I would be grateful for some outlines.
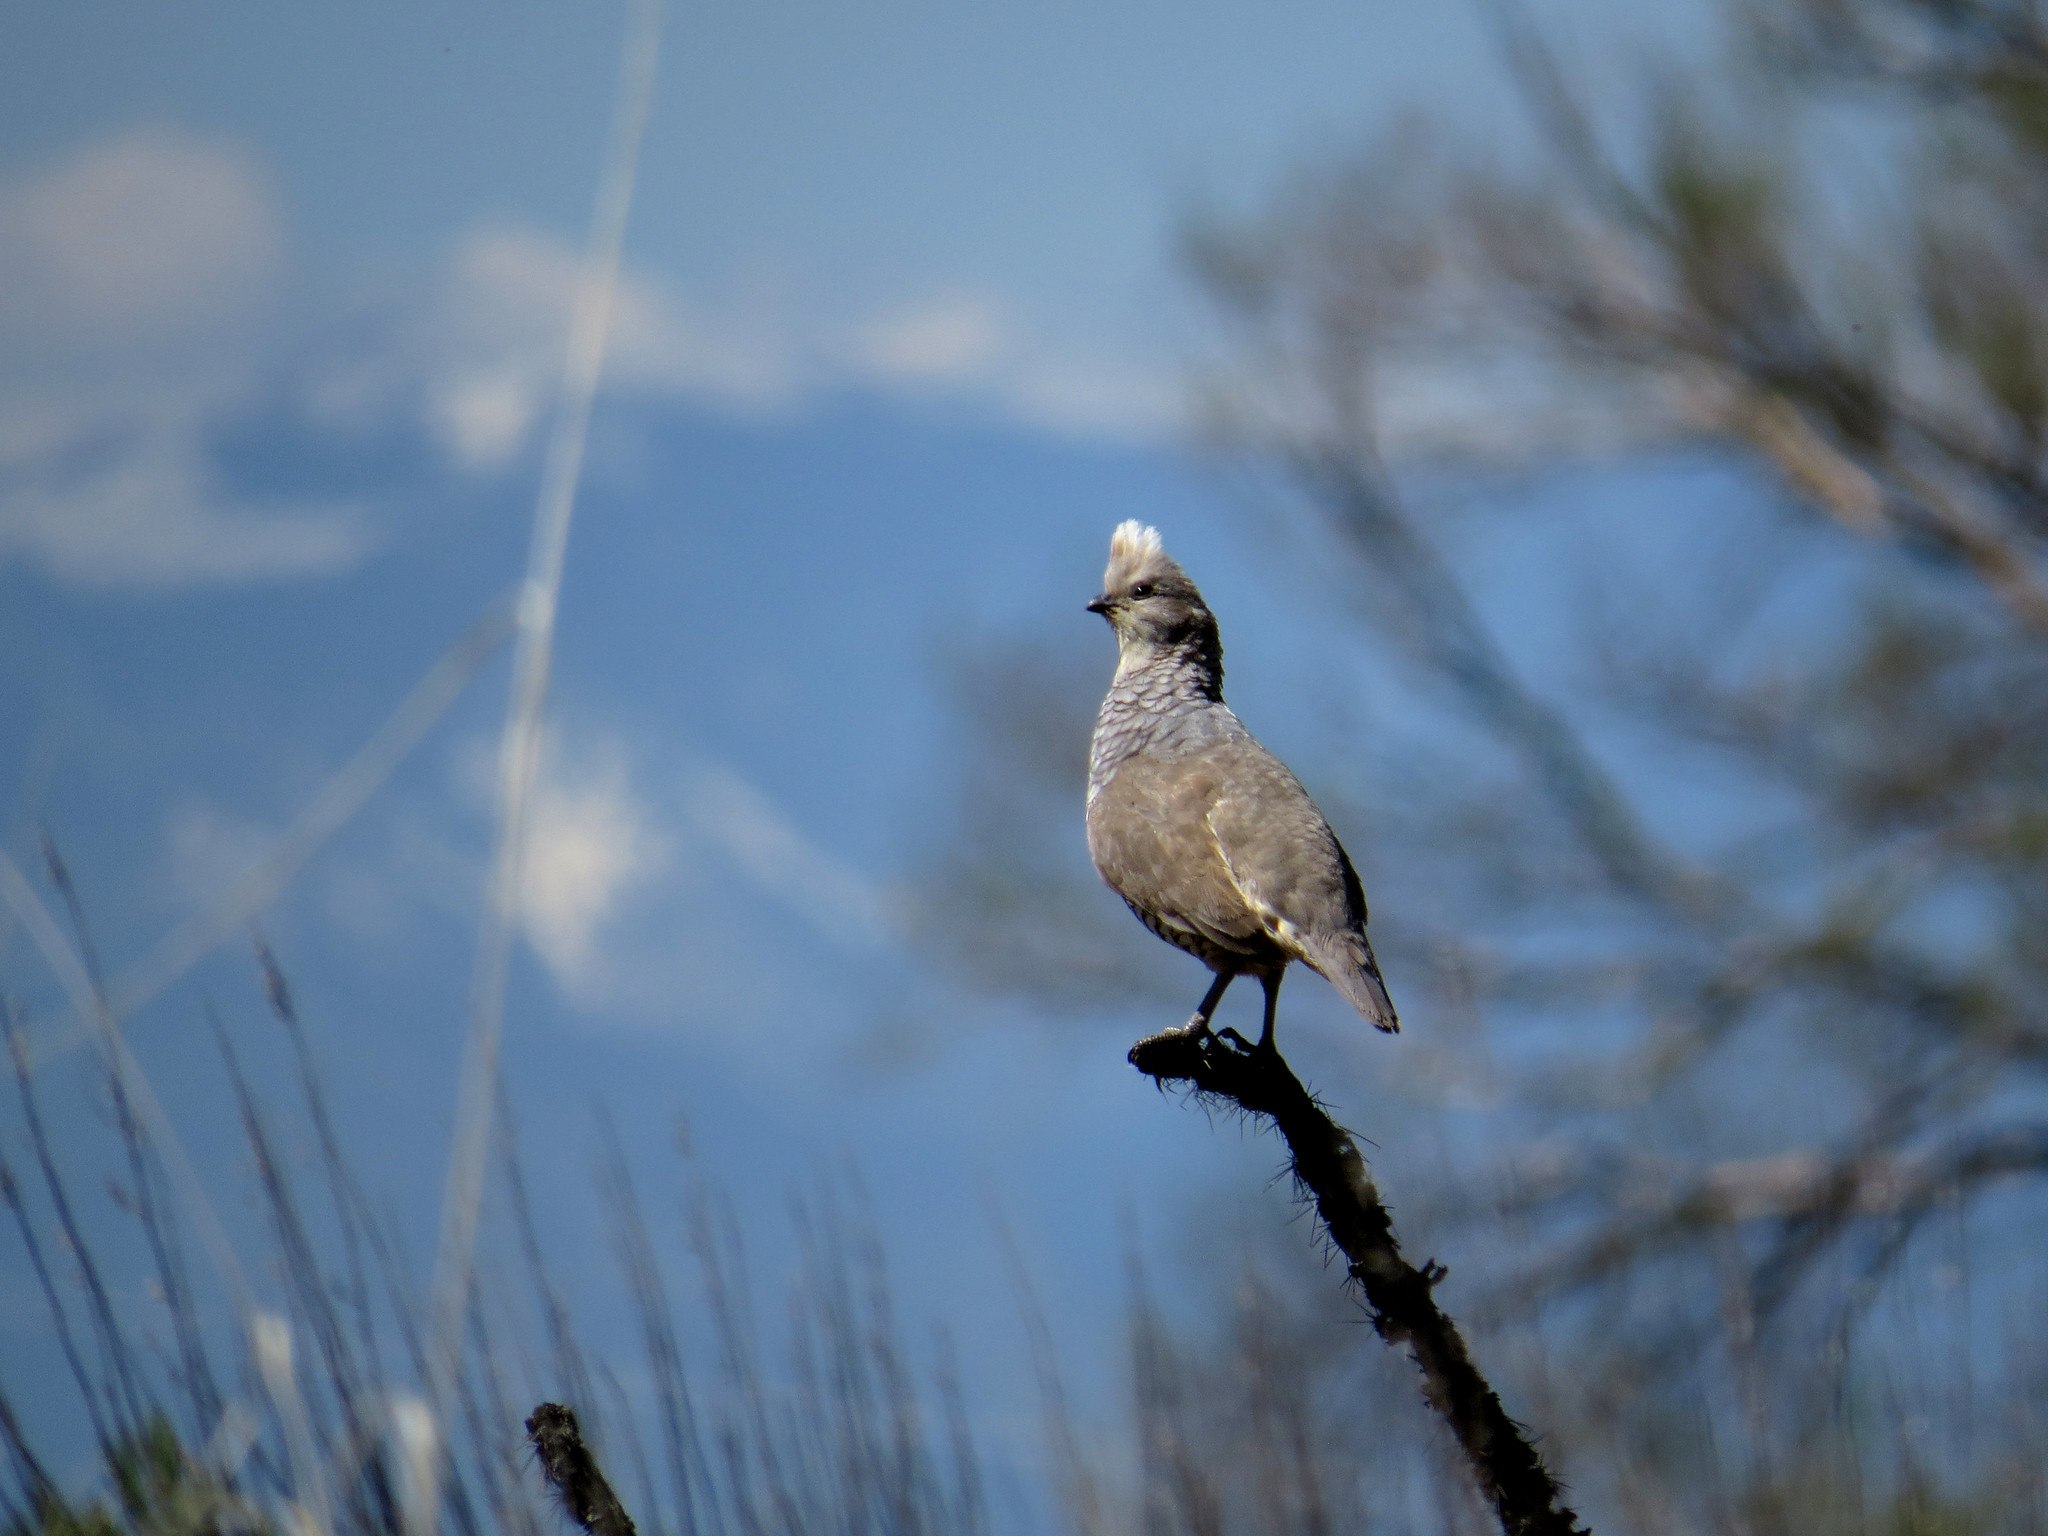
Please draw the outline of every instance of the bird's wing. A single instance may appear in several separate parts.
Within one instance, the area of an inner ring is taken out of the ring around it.
[[[1363,927],[1366,917],[1363,893],[1334,834],[1293,773],[1255,741],[1239,739],[1218,765],[1222,782],[1204,817],[1209,836],[1243,899],[1273,933],[1295,948],[1301,935]]]
[[[1233,745],[1223,788],[1204,817],[1218,855],[1245,904],[1275,941],[1328,978],[1368,1021],[1387,1031],[1396,1028],[1396,1016],[1365,932],[1367,909],[1361,882],[1340,843],[1294,774],[1261,746],[1247,738]]]
[[[1246,904],[1217,848],[1206,817],[1223,786],[1222,777],[1198,756],[1173,760],[1134,759],[1122,766],[1088,809],[1090,851],[1103,878],[1145,919],[1198,937],[1225,950],[1250,954],[1256,949],[1262,924]]]

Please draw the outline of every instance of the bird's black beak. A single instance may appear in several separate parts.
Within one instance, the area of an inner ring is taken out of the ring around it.
[[[1113,601],[1105,594],[1096,597],[1085,605],[1087,611],[1107,616]]]

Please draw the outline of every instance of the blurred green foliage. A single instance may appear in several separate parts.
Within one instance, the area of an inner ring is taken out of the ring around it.
[[[168,1415],[157,1411],[140,1431],[118,1441],[107,1451],[105,1468],[115,1503],[96,1500],[81,1506],[72,1504],[53,1485],[44,1484],[33,1499],[33,1513],[15,1515],[6,1527],[9,1536],[229,1536],[233,1533],[267,1536],[273,1527],[190,1460]]]

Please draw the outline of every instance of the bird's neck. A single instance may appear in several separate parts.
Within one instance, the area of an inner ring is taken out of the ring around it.
[[[1222,702],[1223,669],[1220,642],[1212,631],[1166,645],[1133,637],[1121,646],[1112,692],[1126,692],[1151,704],[1184,701]]]
[[[1091,806],[1124,762],[1141,753],[1179,750],[1220,730],[1237,729],[1235,719],[1221,700],[1221,656],[1197,648],[1148,646],[1141,643],[1123,648],[1117,672],[1099,712],[1091,744],[1088,799]]]

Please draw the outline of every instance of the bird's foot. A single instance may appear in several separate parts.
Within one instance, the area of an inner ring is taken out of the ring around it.
[[[1208,1020],[1197,1015],[1182,1026],[1168,1028],[1138,1041],[1130,1049],[1127,1060],[1152,1075],[1187,1076],[1187,1064],[1199,1061],[1208,1042],[1214,1038]]]
[[[1209,1038],[1212,1032],[1209,1018],[1197,1012],[1184,1025],[1165,1029],[1147,1038],[1149,1042],[1183,1041],[1197,1043]]]

